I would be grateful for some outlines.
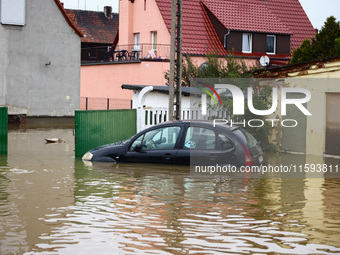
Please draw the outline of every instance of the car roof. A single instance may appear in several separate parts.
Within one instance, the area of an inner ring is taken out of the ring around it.
[[[211,120],[177,120],[173,121],[169,121],[158,124],[152,127],[167,126],[173,124],[178,124],[187,126],[194,125],[192,126],[199,125],[207,127],[213,127],[215,126],[224,129],[224,128],[233,131],[240,128],[240,127],[237,126],[231,127],[224,121],[216,122],[215,123]]]

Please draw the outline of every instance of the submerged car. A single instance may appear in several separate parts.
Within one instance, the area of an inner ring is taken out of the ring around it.
[[[222,164],[238,166],[248,166],[261,164],[263,161],[263,152],[257,141],[252,135],[242,128],[238,127],[231,127],[225,124],[216,124],[212,122],[204,121],[176,121],[159,124],[139,132],[128,140],[102,146],[91,150],[84,154],[82,159],[88,161],[115,162],[144,163],[171,164],[187,165],[192,164]]]

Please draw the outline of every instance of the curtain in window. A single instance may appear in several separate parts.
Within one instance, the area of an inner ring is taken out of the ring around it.
[[[273,36],[267,36],[266,39],[266,52],[269,53],[275,53],[275,37]]]
[[[157,31],[153,31],[152,34],[152,49],[156,50],[157,48]]]
[[[136,33],[134,34],[135,36],[135,42],[134,49],[132,50],[139,51],[140,39],[140,33]]]
[[[245,33],[243,34],[242,45],[242,51],[245,52],[251,52],[251,34],[247,33]]]

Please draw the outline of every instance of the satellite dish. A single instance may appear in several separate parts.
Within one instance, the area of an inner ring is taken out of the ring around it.
[[[260,60],[260,64],[265,67],[268,65],[269,65],[270,61],[269,57],[266,55],[262,56],[261,56]]]

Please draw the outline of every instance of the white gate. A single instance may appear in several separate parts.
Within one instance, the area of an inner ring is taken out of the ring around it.
[[[160,99],[164,101],[164,104],[160,104],[163,106],[152,106],[154,102],[148,102],[148,106],[144,104],[146,96],[149,92],[153,91],[153,86],[149,86],[143,88],[138,95],[137,100],[137,105],[135,106],[137,110],[137,132],[154,125],[164,122],[169,121],[168,106],[168,102],[166,96],[161,99],[158,98],[158,104]],[[207,109],[206,114],[202,116],[202,109],[197,106],[191,106],[190,102],[186,101],[182,98],[182,102],[181,115],[181,120],[204,120],[217,119],[225,119],[229,120],[229,118],[226,111],[219,111],[211,110]],[[186,100],[190,100],[187,97]],[[175,114],[175,108],[174,111]]]
[[[142,120],[141,127],[140,131],[151,126],[164,122],[169,121],[168,108],[164,107],[147,107],[140,111],[141,116],[136,115],[138,120]],[[206,115],[201,115],[201,109],[197,107],[198,108],[182,108],[181,120],[207,120],[215,118],[224,119],[229,119],[226,111],[218,111],[208,110]]]

